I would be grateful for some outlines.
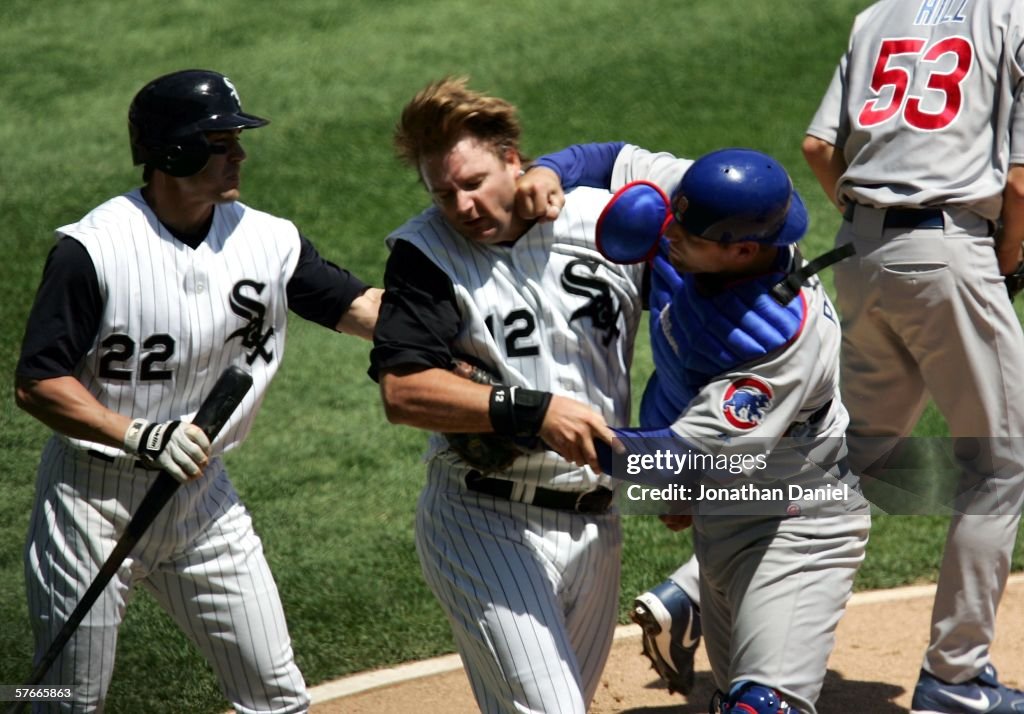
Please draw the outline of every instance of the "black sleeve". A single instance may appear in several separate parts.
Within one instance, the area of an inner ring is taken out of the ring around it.
[[[31,379],[44,379],[71,375],[76,366],[95,340],[102,316],[103,302],[94,265],[84,246],[75,239],[64,237],[52,248],[45,263],[42,277],[28,320],[16,372],[18,376]]]
[[[353,301],[370,287],[348,271],[323,258],[309,240],[300,235],[301,247],[299,261],[286,289],[289,309],[306,319],[329,328],[334,329]]]
[[[452,283],[448,276],[418,249],[406,241],[396,241],[387,262],[384,277],[384,294],[374,337],[369,376],[378,381],[380,371],[400,366],[411,366],[449,368],[452,363],[451,344],[461,327],[462,319],[457,306]]]

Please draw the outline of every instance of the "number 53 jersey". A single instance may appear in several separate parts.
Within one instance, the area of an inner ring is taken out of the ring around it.
[[[954,204],[966,206],[990,221],[998,219],[1008,163],[1024,163],[1024,104],[1018,98],[1024,74],[1024,4],[1017,0],[889,0],[875,4],[857,16],[847,49],[807,133],[833,144],[843,152],[848,168],[837,189],[840,200],[879,207]],[[968,13],[968,3],[987,7]]]

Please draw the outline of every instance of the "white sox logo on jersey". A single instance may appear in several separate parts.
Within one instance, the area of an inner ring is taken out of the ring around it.
[[[722,412],[727,421],[736,428],[747,430],[752,429],[760,424],[772,403],[773,393],[771,387],[762,381],[751,377],[734,380],[726,390],[722,403]]]
[[[585,317],[591,318],[594,329],[605,332],[602,343],[606,346],[621,333],[616,323],[622,310],[613,297],[609,285],[603,280],[595,276],[601,263],[594,259],[575,259],[567,265],[561,277],[561,283],[564,289],[571,294],[591,298],[587,304],[573,312],[569,319],[570,322]]]
[[[258,357],[262,357],[266,363],[270,363],[273,358],[272,351],[266,350],[266,345],[274,333],[273,326],[263,332],[266,306],[257,300],[247,296],[243,292],[244,288],[252,288],[258,296],[262,294],[265,284],[249,280],[240,280],[232,289],[230,300],[230,307],[235,314],[248,321],[244,326],[231,333],[225,343],[235,338],[241,338],[242,347],[253,350],[246,358],[247,363],[251,365]]]

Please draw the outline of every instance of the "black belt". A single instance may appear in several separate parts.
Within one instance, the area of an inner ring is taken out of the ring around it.
[[[581,492],[562,491],[537,487],[529,504],[545,508],[570,511],[586,514],[599,514],[608,511],[613,501],[613,491],[604,487],[598,487],[591,491]],[[465,484],[468,490],[510,500],[515,483],[508,480],[487,477],[477,471],[470,471],[465,478]]]
[[[806,425],[816,425],[822,421],[828,414],[832,406],[833,400],[831,399],[816,410],[806,419],[800,422],[793,422],[784,433],[784,436],[790,436],[792,432]]]
[[[94,449],[88,449],[86,452],[88,456],[109,463],[113,463],[118,460],[114,457]],[[142,460],[136,460],[133,465],[134,468],[148,469],[147,465]]]
[[[938,209],[898,208],[878,209],[884,211],[883,228],[887,229],[896,228],[911,229],[942,228],[945,224],[944,212]],[[842,217],[848,222],[852,222],[854,213],[858,207],[857,204],[848,204]]]

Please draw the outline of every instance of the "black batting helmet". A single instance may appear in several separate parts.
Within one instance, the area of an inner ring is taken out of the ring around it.
[[[135,165],[143,164],[177,177],[186,177],[199,172],[206,164],[211,154],[223,152],[223,147],[210,146],[203,132],[255,128],[268,124],[269,120],[243,112],[237,91],[228,78],[214,71],[193,69],[170,73],[151,81],[136,94],[130,107],[128,119],[132,157]]]

